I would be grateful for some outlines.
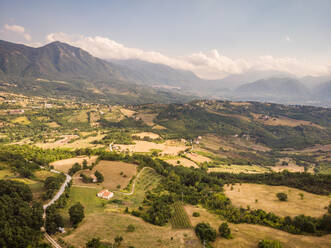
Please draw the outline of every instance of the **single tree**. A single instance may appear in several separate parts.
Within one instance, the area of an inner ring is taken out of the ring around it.
[[[88,166],[87,161],[85,158],[82,163],[83,167],[83,169],[88,169]]]
[[[98,184],[99,183],[100,183],[104,181],[104,177],[103,176],[99,171],[95,171],[94,175],[96,176]]]
[[[70,220],[74,227],[77,227],[78,223],[82,221],[85,216],[84,213],[84,207],[79,202],[72,206],[71,206],[69,210]]]

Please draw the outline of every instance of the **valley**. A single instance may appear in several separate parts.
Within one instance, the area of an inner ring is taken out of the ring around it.
[[[46,181],[52,180],[61,182],[61,176],[50,172],[51,168],[72,175],[72,185],[48,215],[57,217],[60,221],[50,219],[46,221],[64,228],[64,234],[46,224],[46,230],[61,247],[85,247],[86,242],[98,237],[104,245],[110,245],[117,236],[123,237],[119,247],[203,247],[195,232],[196,225],[201,222],[209,222],[216,230],[221,223],[227,221],[232,231],[232,239],[227,240],[218,236],[215,241],[208,242],[209,246],[254,247],[260,239],[275,239],[280,241],[284,247],[308,247],[313,243],[318,247],[330,246],[327,209],[331,201],[330,174],[331,153],[328,148],[331,140],[330,109],[279,105],[253,102],[237,102],[198,100],[183,104],[112,105],[43,98],[4,93],[1,102],[1,162],[0,179],[19,182],[29,187],[35,201],[44,203],[58,188],[47,189]],[[84,218],[77,228],[73,226],[67,211],[78,202],[84,207]],[[96,196],[103,189],[109,189],[114,195],[109,199],[103,199]],[[46,171],[25,165],[24,159],[45,167]],[[283,191],[287,196],[287,202],[280,202],[275,195]],[[312,229],[303,229],[297,221],[298,215],[306,225],[312,225]],[[265,118],[278,120],[271,124]],[[101,181],[95,176],[98,172],[102,175]],[[198,212],[200,216],[192,217],[193,212]],[[277,177],[272,179],[268,175]]]

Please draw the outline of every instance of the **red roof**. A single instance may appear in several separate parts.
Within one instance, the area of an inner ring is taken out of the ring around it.
[[[104,189],[102,190],[97,194],[102,194],[108,191],[107,189]]]
[[[103,197],[107,197],[111,195],[111,192],[108,191],[103,193]]]

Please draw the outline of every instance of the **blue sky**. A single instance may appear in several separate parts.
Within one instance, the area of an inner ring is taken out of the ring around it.
[[[77,0],[73,1],[30,1],[0,0],[0,39],[35,45],[43,44],[52,40],[45,37],[50,34],[63,34],[53,35],[53,39],[60,39],[71,44],[80,46],[97,56],[108,54],[109,59],[114,56],[111,51],[99,52],[93,51],[92,42],[88,43],[81,41],[89,37],[104,37],[121,45],[125,48],[139,49],[140,55],[133,53],[122,58],[148,58],[146,60],[154,62],[163,62],[159,59],[153,58],[147,52],[155,52],[175,61],[164,63],[171,65],[175,64],[184,59],[185,64],[175,65],[180,68],[189,69],[206,78],[210,72],[211,77],[221,77],[223,73],[214,73],[205,69],[192,68],[202,61],[209,64],[220,63],[217,67],[232,67],[221,71],[228,73],[236,73],[241,72],[248,68],[257,67],[263,63],[259,58],[269,56],[267,60],[270,64],[270,57],[277,60],[275,66],[281,68],[280,63],[287,63],[295,61],[303,65],[295,70],[305,70],[304,64],[308,63],[314,73],[321,72],[331,64],[331,0],[240,0],[225,1],[217,0],[148,0],[88,1]],[[23,26],[24,30],[14,26]],[[118,53],[115,57],[121,58]]]

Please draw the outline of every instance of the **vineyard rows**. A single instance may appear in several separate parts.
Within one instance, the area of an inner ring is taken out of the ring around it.
[[[189,218],[180,201],[173,204],[174,212],[172,217],[171,220],[172,227],[178,229],[184,229],[191,228],[192,226]]]

